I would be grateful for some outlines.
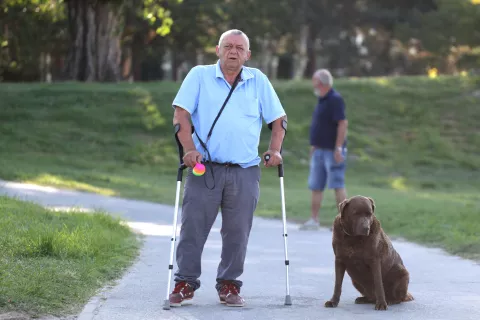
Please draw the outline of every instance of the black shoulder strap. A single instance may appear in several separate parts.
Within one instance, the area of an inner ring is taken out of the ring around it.
[[[223,111],[230,97],[238,83],[241,77],[241,73],[242,71],[241,69],[238,75],[237,75],[229,93],[224,102],[212,125],[209,132],[207,136],[207,141],[209,140],[211,135],[213,131],[213,129],[220,115]]]
[[[203,142],[197,134],[197,138],[198,138],[202,146],[205,150],[207,149],[206,144],[209,140],[212,134],[213,130],[213,129],[217,121],[224,109],[233,92],[239,81],[241,77],[242,70],[241,69],[235,80],[230,90],[228,95],[225,100],[214,121],[209,131],[207,136],[206,143],[203,143]]]

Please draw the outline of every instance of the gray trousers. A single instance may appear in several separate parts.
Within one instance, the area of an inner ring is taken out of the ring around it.
[[[259,185],[261,173],[259,165],[246,168],[236,167],[214,164],[213,169],[215,181],[215,187],[212,191],[213,179],[210,171],[212,166],[206,165],[206,173],[202,176],[194,176],[190,167],[185,180],[182,210],[180,235],[176,253],[176,260],[178,268],[175,274],[175,282],[185,281],[192,285],[195,290],[200,287],[201,263],[201,258],[205,243],[218,214],[220,207],[222,216],[222,224],[221,228],[222,244],[221,260],[217,270],[216,287],[218,291],[223,280],[231,281],[241,287],[242,281],[237,280],[243,273],[248,241],[252,225],[253,216],[259,197]]]

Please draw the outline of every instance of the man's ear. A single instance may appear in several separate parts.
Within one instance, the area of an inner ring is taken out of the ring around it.
[[[375,210],[375,203],[373,199],[369,197],[366,198],[371,202],[372,211],[374,214]]]
[[[340,204],[339,202],[338,207],[339,212],[341,215],[342,218],[343,216],[343,214],[346,206],[349,202],[349,199],[347,199],[343,200]]]

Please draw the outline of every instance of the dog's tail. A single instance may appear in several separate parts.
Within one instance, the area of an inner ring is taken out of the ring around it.
[[[403,302],[407,302],[415,300],[414,299],[414,298],[412,294],[408,292],[405,297],[403,301]]]

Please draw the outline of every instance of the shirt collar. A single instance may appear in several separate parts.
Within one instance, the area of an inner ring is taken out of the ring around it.
[[[328,93],[324,96],[323,97],[319,97],[319,101],[320,101],[324,100],[328,98],[332,95],[333,95],[335,91],[333,90],[335,89],[331,88]]]
[[[242,66],[242,68],[241,81],[245,81],[254,77],[253,73],[247,68],[244,66]],[[225,79],[220,67],[220,60],[218,60],[216,64],[216,77]]]

